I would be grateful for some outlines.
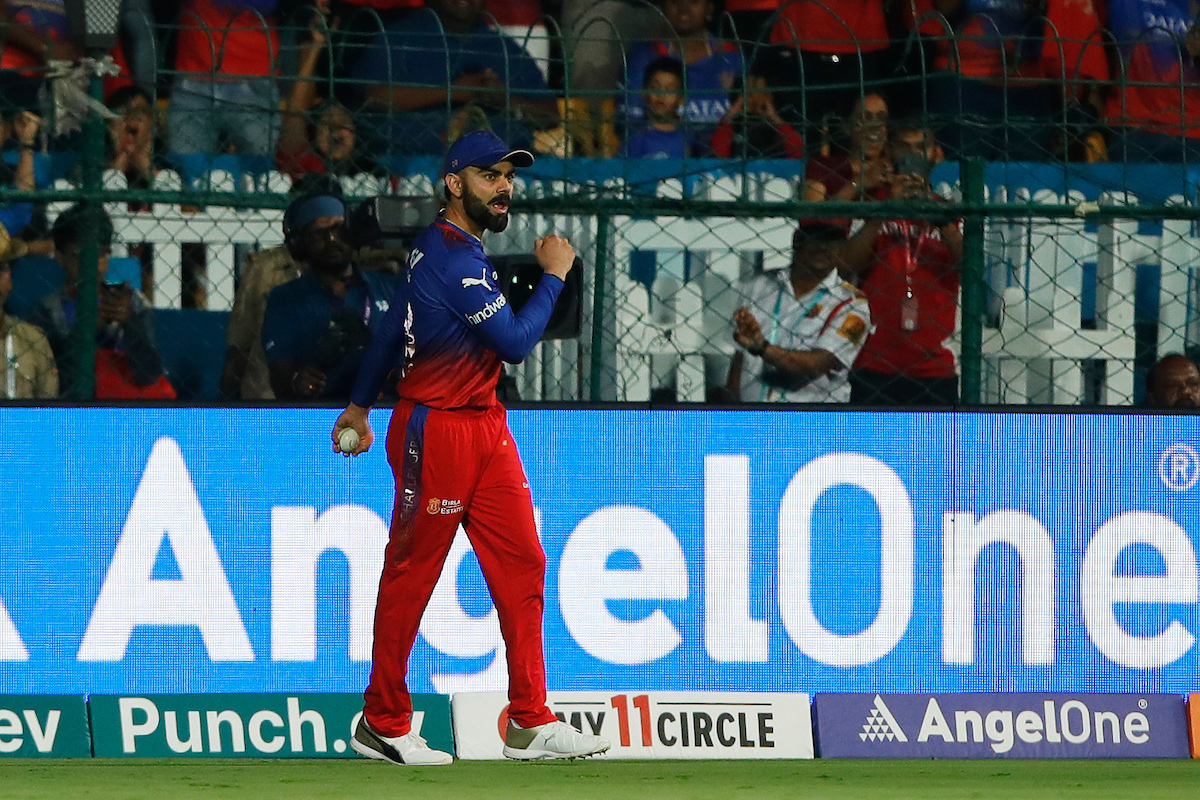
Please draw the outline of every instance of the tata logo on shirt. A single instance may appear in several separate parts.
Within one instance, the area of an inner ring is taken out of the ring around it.
[[[1164,695],[990,693],[986,694],[818,694],[814,704],[820,753],[824,757],[1079,758],[1148,757],[1187,758],[1186,723],[1182,696]]]

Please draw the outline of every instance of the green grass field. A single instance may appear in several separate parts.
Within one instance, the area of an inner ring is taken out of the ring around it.
[[[0,761],[0,800],[59,800],[81,798],[104,800],[310,800],[371,800],[378,797],[410,800],[468,798],[581,800],[754,798],[758,800],[954,800],[976,798],[983,800],[1178,800],[1200,797],[1200,762],[1175,760],[1103,761],[816,760],[812,761],[618,761],[594,760],[566,763],[459,762],[449,767],[404,768],[362,760],[141,760],[107,759]]]

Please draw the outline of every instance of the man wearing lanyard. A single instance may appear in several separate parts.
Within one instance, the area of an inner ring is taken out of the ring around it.
[[[844,273],[858,276],[860,289],[868,296],[874,328],[850,373],[851,403],[880,406],[952,406],[958,402],[958,382],[954,355],[945,344],[955,330],[959,285],[959,268],[964,247],[959,219],[933,219],[867,220],[851,238],[846,248]],[[929,185],[930,164],[923,155],[908,153],[895,158],[891,199],[937,200]]]
[[[744,290],[747,304],[734,313],[734,341],[761,364],[750,365],[741,351],[734,355],[726,388],[734,398],[746,402],[849,402],[850,391],[845,374],[863,346],[870,327],[870,313],[866,297],[836,274],[846,234],[841,226],[817,221],[800,224],[793,238],[793,260],[787,275],[767,274],[756,277]]]
[[[354,265],[352,249],[346,240],[344,201],[326,193],[299,197],[288,206],[283,221],[285,244],[294,259],[310,267],[301,276],[272,290],[268,296],[262,329],[263,347],[275,396],[280,399],[303,400],[330,399],[348,400],[359,365],[371,338],[371,333],[383,316],[398,285],[398,277],[364,270]]]

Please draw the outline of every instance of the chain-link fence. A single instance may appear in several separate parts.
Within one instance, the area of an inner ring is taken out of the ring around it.
[[[583,258],[579,335],[544,341],[523,364],[507,368],[522,400],[716,403],[785,401],[899,405],[1132,405],[1143,401],[1145,376],[1160,355],[1196,348],[1195,133],[1191,26],[1174,19],[1142,29],[1117,15],[1102,29],[1093,14],[1056,2],[1005,16],[945,17],[917,4],[884,5],[881,20],[839,17],[840,4],[804,0],[758,16],[727,13],[691,21],[683,4],[564,4],[556,16],[494,8],[486,47],[432,8],[392,15],[342,2],[331,11],[303,5],[272,18],[254,10],[215,22],[187,4],[126,54],[134,72],[152,62],[149,91],[105,92],[95,70],[76,81],[92,96],[109,98],[109,120],[90,112],[80,131],[64,131],[73,105],[36,73],[5,72],[6,118],[11,279],[5,323],[8,397],[47,396],[45,348],[18,318],[42,326],[73,396],[92,397],[100,377],[61,357],[95,321],[101,334],[94,347],[129,357],[148,334],[174,394],[188,402],[270,398],[259,328],[267,290],[299,272],[283,247],[282,212],[306,172],[334,176],[352,205],[379,194],[411,199],[414,212],[440,193],[440,154],[456,134],[486,125],[540,156],[519,178],[511,225],[484,241],[491,254],[529,255],[536,237],[552,231],[568,236]],[[94,269],[107,246],[94,216],[55,238],[54,221],[80,200],[104,209],[114,228],[104,284],[127,285],[130,295],[72,280]],[[138,373],[138,397],[151,370],[136,359],[111,369]],[[365,259],[369,268],[398,270],[403,254]],[[246,56],[235,45],[258,36],[262,49]],[[44,118],[32,135],[22,109]],[[624,5],[624,17],[605,16],[601,6]]]

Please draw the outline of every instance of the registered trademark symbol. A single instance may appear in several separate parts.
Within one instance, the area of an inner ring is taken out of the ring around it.
[[[1195,449],[1186,444],[1174,443],[1167,447],[1160,456],[1158,464],[1158,471],[1160,479],[1167,488],[1178,491],[1189,489],[1196,484],[1200,476],[1200,456]]]
[[[1148,706],[1148,701],[1144,699],[1139,699],[1138,704],[1139,709],[1145,710]]]

